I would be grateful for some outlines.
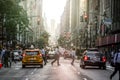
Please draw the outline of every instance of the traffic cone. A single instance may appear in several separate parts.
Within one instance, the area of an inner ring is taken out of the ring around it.
[[[0,59],[0,70],[2,68],[2,64]]]

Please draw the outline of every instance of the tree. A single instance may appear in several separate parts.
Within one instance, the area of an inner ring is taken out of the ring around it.
[[[40,36],[38,40],[36,41],[39,48],[42,48],[47,46],[48,45],[48,41],[50,36],[45,30]]]
[[[60,36],[58,40],[58,44],[63,47],[64,47],[65,43],[66,40],[64,36],[60,35]]]
[[[29,20],[28,20],[26,11],[19,5],[20,0],[1,0],[0,3],[0,22],[3,24],[0,24],[2,27],[6,28],[6,33],[7,39],[5,40],[15,40],[16,38],[16,34],[18,33],[22,33],[26,28],[26,26],[27,28],[29,24]],[[17,32],[17,26],[19,26],[19,32]]]

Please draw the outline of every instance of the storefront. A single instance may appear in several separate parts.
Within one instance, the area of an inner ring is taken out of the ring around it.
[[[96,47],[100,48],[99,49],[107,54],[108,60],[110,59],[110,55],[111,51],[115,50],[116,49],[120,48],[120,32],[119,34],[109,35],[110,36],[101,37],[96,40]]]

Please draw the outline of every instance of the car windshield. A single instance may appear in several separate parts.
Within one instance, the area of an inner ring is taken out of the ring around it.
[[[40,52],[36,51],[26,51],[26,54],[29,55],[36,55]]]
[[[100,51],[96,48],[91,48],[89,49],[87,50],[89,51]]]
[[[101,53],[97,52],[89,52],[87,53],[86,54],[86,55],[91,56],[101,56]]]
[[[19,55],[19,53],[18,52],[14,52],[13,51],[14,55]]]

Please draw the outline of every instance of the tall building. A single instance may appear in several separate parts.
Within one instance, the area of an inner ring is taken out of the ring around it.
[[[27,12],[28,17],[29,21],[29,28],[33,31],[32,34],[33,38],[33,42],[35,42],[39,37],[42,32],[43,31],[44,31],[43,21],[42,12],[42,5],[43,7],[42,3],[43,4],[42,0],[21,0],[21,1],[20,5],[24,7],[24,8]]]
[[[70,0],[67,0],[66,5],[65,5],[63,13],[61,17],[61,21],[60,25],[61,23],[60,28],[60,33],[63,34],[67,32],[70,32],[70,24],[69,26],[70,22]]]
[[[79,23],[80,25],[80,17],[79,10],[80,4],[80,0],[70,0],[70,21],[71,35],[71,43],[72,45],[77,47],[78,45],[77,41],[78,43],[78,36],[80,27]]]
[[[120,15],[120,1],[118,0],[100,0],[100,13],[103,13],[102,17],[100,18],[99,25],[100,23],[99,28],[100,33],[99,31],[100,36],[99,34],[97,41],[96,39],[96,46],[100,48],[105,49],[108,51],[111,51],[112,49],[119,48],[120,46],[120,17],[119,19]]]

